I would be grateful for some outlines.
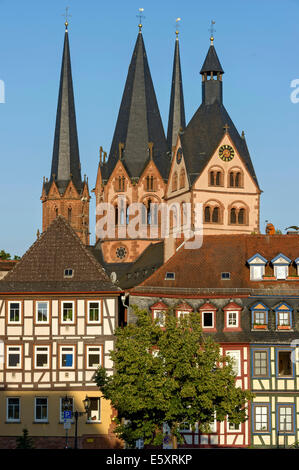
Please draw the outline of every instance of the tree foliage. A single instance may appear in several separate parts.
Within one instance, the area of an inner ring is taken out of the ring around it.
[[[0,259],[3,260],[9,260],[11,259],[11,255],[8,253],[4,251],[6,250],[1,250],[0,253]]]
[[[30,437],[29,436],[28,430],[25,428],[23,430],[23,435],[17,438],[17,449],[33,449],[34,447],[33,443],[33,439]]]
[[[117,424],[115,433],[133,447],[137,439],[142,438],[145,444],[161,445],[163,438],[163,424],[168,423],[173,439],[181,441],[180,426],[184,423],[194,427],[198,422],[201,431],[207,432],[216,412],[217,421],[224,421],[228,416],[229,421],[236,424],[243,422],[247,419],[245,405],[252,397],[251,392],[242,390],[235,385],[236,381],[231,358],[221,356],[219,346],[209,337],[202,334],[199,313],[192,313],[178,320],[170,310],[166,315],[165,327],[161,328],[157,322],[153,322],[147,311],[142,311],[134,307],[137,322],[115,330],[116,340],[115,349],[109,353],[114,365],[114,374],[109,376],[104,368],[99,368],[95,380],[105,398],[110,400],[113,406],[118,412]]]

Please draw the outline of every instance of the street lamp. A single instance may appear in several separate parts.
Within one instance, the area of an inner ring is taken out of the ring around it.
[[[91,403],[91,402],[88,396],[86,395],[85,399],[83,400],[84,410],[86,410],[81,412],[76,410],[74,413],[72,410],[72,415],[75,419],[75,439],[74,448],[77,449],[78,447],[77,440],[78,442],[78,418],[85,415],[86,413],[87,415],[90,409]],[[73,403],[71,399],[67,397],[67,394],[66,397],[62,399],[63,407],[64,410],[71,410]],[[66,449],[67,447],[67,432],[66,434]]]

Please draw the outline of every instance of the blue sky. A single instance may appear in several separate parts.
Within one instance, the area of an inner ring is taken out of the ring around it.
[[[167,125],[175,32],[175,19],[181,16],[180,41],[186,116],[189,121],[201,102],[201,82],[199,72],[209,46],[209,26],[212,19],[216,21],[215,46],[224,70],[224,103],[239,131],[245,130],[248,145],[263,194],[261,198],[261,229],[263,233],[266,219],[282,230],[291,225],[299,225],[298,201],[299,149],[299,105],[291,102],[291,81],[299,77],[299,0],[214,0],[210,2],[199,0],[138,0],[104,2],[99,0],[14,0],[0,0],[0,79],[5,82],[5,104],[0,104],[0,150],[1,168],[0,191],[0,248],[21,256],[36,238],[37,229],[42,227],[42,215],[40,198],[43,176],[50,177],[50,171],[64,31],[64,20],[62,16],[66,6],[70,7],[69,31],[82,173],[88,175],[90,188],[94,187],[98,163],[98,150],[100,145],[109,152],[128,67],[138,31],[138,8],[143,7],[145,16],[143,33],[153,80],[165,129]],[[90,216],[92,234],[95,226],[94,204],[92,204]]]

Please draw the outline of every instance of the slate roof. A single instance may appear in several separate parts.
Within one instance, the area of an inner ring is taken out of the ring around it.
[[[104,269],[83,244],[74,231],[62,216],[58,216],[49,227],[36,241],[13,269],[6,276],[0,283],[0,292],[64,292],[112,292],[117,293],[121,290],[111,282]],[[64,277],[64,269],[73,269],[73,277],[68,279]]]
[[[277,254],[281,252],[292,260],[289,270],[289,276],[297,276],[297,269],[294,261],[299,255],[299,235],[253,235],[239,234],[237,235],[204,235],[202,247],[196,250],[182,248],[152,275],[139,286],[135,287],[131,292],[157,292],[157,296],[162,293],[195,294],[204,291],[208,293],[229,292],[233,294],[254,292],[261,295],[268,294],[282,295],[288,291],[293,295],[299,294],[299,278],[291,281],[283,280],[250,281],[250,269],[246,261],[258,252],[268,260],[265,276],[273,276],[273,267],[270,262]],[[175,280],[165,280],[165,272],[175,272]],[[221,279],[221,272],[230,272],[230,280]]]
[[[81,175],[81,171],[77,131],[74,97],[69,42],[68,32],[66,29],[65,33],[62,62],[57,110],[52,161],[51,173],[49,182],[44,184],[46,194],[49,190],[53,179],[53,174],[55,174],[55,180],[60,192],[64,192],[71,177],[75,185],[76,189],[80,192],[83,186]]]
[[[214,72],[215,73],[219,72],[219,73],[223,74],[225,72],[224,71],[221,65],[217,54],[215,48],[213,44],[211,44],[206,57],[203,65],[200,72],[202,74],[207,73],[208,75]]]
[[[243,160],[250,174],[259,188],[258,182],[245,139],[241,137],[223,104],[216,101],[211,105],[201,104],[184,131],[181,135],[181,139],[182,147],[187,169],[191,184],[193,184],[208,163],[224,135],[225,131],[224,127],[227,123],[229,127],[228,132],[235,146],[238,153]]]
[[[153,158],[163,178],[167,176],[169,161],[166,157],[167,145],[162,122],[149,67],[145,48],[142,33],[139,32],[136,42],[128,72],[111,147],[109,155],[108,162],[102,166],[102,176],[104,180],[109,178],[119,158],[119,143],[124,143],[124,148],[123,161],[130,177],[140,177],[146,163],[149,159],[148,143],[153,141]]]
[[[170,102],[167,137],[168,150],[172,150],[172,147],[176,145],[177,136],[181,128],[185,128],[186,125],[185,116],[183,89],[181,68],[179,46],[179,41],[176,37],[173,66],[172,82]]]

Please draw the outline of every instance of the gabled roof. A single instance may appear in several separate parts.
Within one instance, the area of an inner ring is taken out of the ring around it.
[[[261,255],[258,253],[255,254],[247,260],[247,263],[250,264],[256,259],[259,259],[262,263],[263,264],[267,264],[267,259],[266,259]],[[255,262],[254,264],[256,264]]]
[[[185,117],[185,113],[183,91],[182,77],[180,60],[179,43],[178,36],[175,42],[175,46],[173,67],[172,82],[170,102],[168,125],[167,137],[167,141],[168,149],[171,151],[176,144],[177,137],[179,132],[181,128],[184,129],[186,125]]]
[[[208,74],[215,73],[220,72],[218,73],[224,74],[224,71],[221,65],[217,54],[215,48],[213,44],[211,44],[206,57],[203,65],[200,72],[202,74],[206,73]]]
[[[268,289],[273,293],[282,289],[286,289],[294,292],[298,292],[299,280],[277,280],[272,278],[256,281],[250,281],[250,269],[246,261],[258,252],[266,259],[272,259],[277,252],[283,252],[291,260],[295,260],[299,253],[299,235],[248,235],[244,234],[232,235],[204,235],[201,249],[180,249],[162,266],[150,277],[140,285],[131,290],[135,293],[149,292],[158,295],[170,293],[186,297],[188,293],[193,295],[199,292],[215,292],[216,289],[234,292],[240,289],[245,293],[253,289],[264,290]],[[170,284],[165,278],[166,272],[175,272],[175,278]],[[290,276],[294,276],[297,272],[296,266],[290,265]],[[230,272],[230,279],[222,280],[221,272]],[[269,267],[269,275],[274,269]]]
[[[153,142],[153,158],[163,178],[167,176],[169,161],[166,157],[167,145],[162,122],[154,88],[149,67],[142,34],[140,30],[137,38],[129,69],[119,112],[111,147],[108,162],[102,166],[103,179],[108,179],[112,172],[119,158],[119,143],[124,144],[124,148],[122,160],[124,161],[130,177],[139,177],[149,157],[149,152],[148,143]]]
[[[182,147],[187,169],[190,179],[191,185],[196,180],[203,170],[212,156],[224,135],[225,130],[224,126],[229,125],[228,133],[232,140],[238,153],[244,162],[250,174],[258,187],[258,182],[245,139],[241,137],[223,104],[216,101],[211,105],[206,105],[202,104],[198,109],[184,131],[181,136]]]
[[[82,183],[78,141],[76,119],[71,64],[68,31],[66,28],[65,34],[60,81],[57,112],[52,161],[51,173],[49,182],[44,184],[47,193],[53,180],[53,173],[55,176],[55,180],[60,192],[64,192],[70,179],[72,179],[79,193],[82,188]]]
[[[93,291],[97,292],[101,291],[116,292],[120,290],[111,282],[104,269],[92,255],[84,245],[74,231],[62,216],[58,216],[49,227],[36,241],[17,264],[12,271],[9,272],[3,281],[0,281],[0,292],[89,292]],[[73,277],[66,279],[64,276],[65,269],[72,269],[73,273]]]
[[[291,259],[288,258],[288,257],[281,253],[277,254],[271,261],[272,264],[281,264],[283,263],[277,263],[277,260],[278,262],[280,258],[284,260],[284,263],[283,264],[289,264],[291,263]]]

